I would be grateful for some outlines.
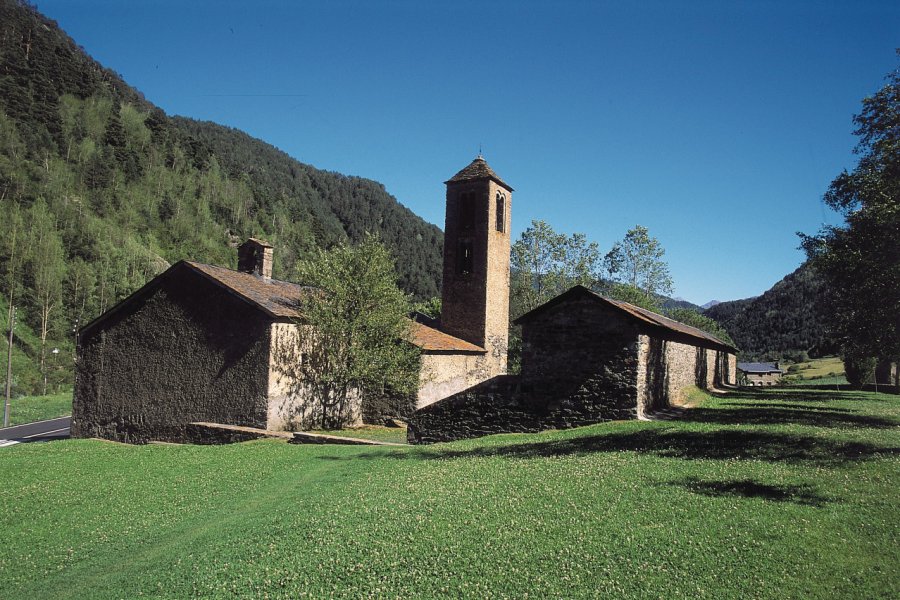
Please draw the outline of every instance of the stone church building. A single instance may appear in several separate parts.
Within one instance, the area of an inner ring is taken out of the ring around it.
[[[439,323],[411,321],[411,342],[421,349],[420,387],[409,429],[410,441],[421,443],[506,431],[530,431],[641,416],[645,412],[676,401],[683,386],[709,387],[734,383],[734,349],[705,333],[628,304],[603,298],[579,286],[518,319],[523,329],[522,375],[506,376],[509,315],[510,237],[512,190],[480,156],[446,182],[446,209],[441,317]],[[302,359],[302,339],[312,333],[299,324],[298,304],[311,288],[272,278],[273,246],[251,238],[238,248],[238,270],[187,261],[177,263],[79,331],[71,432],[74,437],[99,437],[139,444],[153,440],[186,441],[191,422],[212,422],[276,430],[308,428],[321,422],[296,366]],[[367,413],[365,398],[347,402],[346,422],[377,421],[380,416]]]
[[[212,422],[277,430],[311,427],[320,422],[302,381],[297,378],[296,360],[303,360],[296,340],[304,336],[297,307],[308,287],[272,278],[273,246],[252,238],[238,248],[238,270],[187,261],[177,263],[79,331],[72,425],[73,437],[98,437],[134,443],[156,440],[185,441],[190,422]],[[411,341],[421,349],[421,382],[416,407],[424,406],[506,372],[511,190],[480,157],[447,181],[447,218],[445,226],[455,243],[445,245],[443,299],[444,313],[440,327],[411,321]],[[349,423],[360,423],[366,415],[361,402],[350,402],[345,417]]]

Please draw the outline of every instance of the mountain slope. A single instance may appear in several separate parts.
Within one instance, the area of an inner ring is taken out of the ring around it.
[[[720,323],[730,334],[741,351],[742,358],[752,358],[777,357],[805,352],[814,356],[835,351],[834,345],[829,339],[826,320],[817,305],[817,300],[823,292],[823,282],[811,267],[804,264],[759,297],[720,303],[707,309],[704,314]]]
[[[97,63],[53,22],[22,1],[0,0],[0,215],[0,292],[6,304],[18,306],[20,322],[40,337],[38,348],[31,347],[31,358],[38,364],[48,348],[71,348],[73,329],[86,323],[177,260],[185,258],[227,266],[236,265],[235,245],[248,236],[266,238],[276,246],[274,276],[293,279],[296,261],[306,253],[346,241],[355,242],[368,233],[378,234],[395,254],[399,285],[419,300],[439,293],[443,233],[399,204],[378,182],[320,170],[300,163],[274,147],[231,128],[167,115],[112,71]],[[20,392],[35,392],[22,382]]]

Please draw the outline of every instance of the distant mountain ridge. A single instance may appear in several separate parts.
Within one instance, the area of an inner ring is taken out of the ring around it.
[[[700,306],[705,310],[708,309],[721,303],[720,301],[716,300],[712,300],[708,302]]]
[[[358,241],[367,232],[379,234],[396,254],[401,286],[420,299],[436,295],[439,291],[443,233],[398,203],[377,181],[320,170],[299,162],[271,145],[232,128],[182,117],[169,117],[117,74],[93,60],[51,20],[26,3],[14,0],[0,0],[0,106],[33,160],[42,154],[64,156],[68,165],[76,167],[73,148],[91,141],[104,161],[114,158],[126,184],[140,183],[156,159],[167,163],[172,170],[196,171],[180,175],[205,175],[213,171],[227,184],[243,185],[245,207],[231,215],[213,210],[205,216],[218,224],[217,241],[187,247],[183,244],[162,245],[158,252],[169,262],[188,257],[200,260],[222,262],[231,241],[229,235],[267,237],[276,244],[276,269],[287,276],[298,254],[313,247],[326,247],[343,240]],[[74,100],[111,105],[91,115],[87,125],[72,116]],[[132,123],[120,123],[123,104],[128,107],[130,119],[142,120],[150,135],[138,149],[131,148],[128,134],[147,135]],[[81,178],[93,192],[107,193],[115,173],[101,173],[91,180],[86,169]],[[183,199],[165,199],[165,192],[184,192],[158,186],[157,204]],[[19,192],[22,199],[42,193],[34,186]],[[211,255],[208,251],[216,244],[221,246]],[[103,218],[115,219],[117,215],[104,213]],[[111,156],[102,156],[108,146]],[[227,191],[227,185],[213,193]],[[118,128],[125,126],[124,137]]]
[[[704,314],[718,322],[727,330],[741,351],[741,357],[747,359],[764,359],[806,353],[811,356],[819,356],[836,352],[838,348],[829,336],[826,320],[816,301],[823,292],[823,282],[815,271],[805,263],[777,283],[769,290],[757,297],[719,303],[706,310]]]

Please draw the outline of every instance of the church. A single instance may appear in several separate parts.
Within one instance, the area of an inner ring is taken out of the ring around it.
[[[320,415],[292,365],[303,357],[297,355],[297,337],[310,334],[298,322],[298,305],[308,287],[272,278],[272,265],[277,250],[264,241],[250,238],[238,248],[238,270],[185,260],[178,262],[79,331],[72,423],[72,437],[97,437],[132,443],[190,440],[189,423],[210,422],[272,430],[305,429],[320,423]],[[421,408],[506,372],[508,316],[511,188],[503,182],[480,156],[446,182],[447,196],[446,241],[443,270],[443,315],[440,323],[411,322],[411,342],[421,349],[420,389],[414,405]],[[366,414],[363,402],[347,402],[345,423],[378,422],[384,415]]]
[[[678,403],[683,389],[694,385],[706,388],[735,384],[735,349],[706,333],[629,304],[602,297],[579,285],[516,320],[524,332],[521,374],[507,376],[512,188],[479,156],[447,181],[441,318],[437,321],[419,318],[411,322],[411,342],[421,350],[420,384],[408,433],[410,443],[445,441],[493,433],[577,426],[612,419],[640,418],[653,410]],[[238,270],[183,259],[79,331],[71,432],[74,437],[98,437],[132,443],[191,440],[190,423],[208,422],[279,431],[313,428],[322,418],[295,366],[303,358],[298,341],[313,333],[299,324],[298,303],[311,288],[271,278],[275,247],[252,237],[238,248]],[[367,412],[365,399],[355,398],[345,404],[344,423],[380,422],[386,415]]]

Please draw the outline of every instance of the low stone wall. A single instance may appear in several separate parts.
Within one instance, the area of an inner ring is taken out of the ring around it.
[[[598,394],[589,381],[574,394],[561,397],[557,395],[545,396],[532,390],[527,381],[517,376],[500,376],[482,383],[460,393],[416,411],[410,419],[408,426],[408,441],[414,445],[459,440],[500,433],[523,433],[577,427],[612,420],[637,418],[637,410],[632,398],[627,395]]]

